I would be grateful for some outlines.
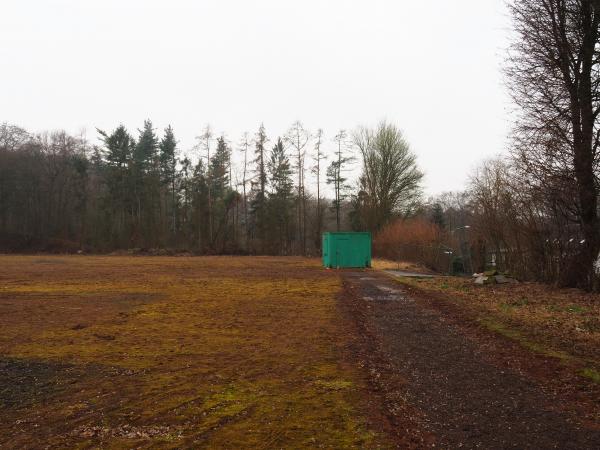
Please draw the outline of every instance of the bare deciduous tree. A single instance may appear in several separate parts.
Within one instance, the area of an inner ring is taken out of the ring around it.
[[[299,243],[299,249],[301,254],[306,254],[306,207],[305,178],[305,165],[306,147],[310,139],[310,133],[305,129],[300,121],[297,121],[292,124],[285,137],[286,142],[292,146],[295,159],[294,168],[297,173],[297,236]]]
[[[323,226],[323,213],[324,213],[321,200],[321,185],[322,161],[328,159],[322,149],[322,143],[323,131],[322,129],[318,129],[314,137],[315,142],[314,147],[315,152],[313,156],[314,165],[312,171],[316,178],[316,202],[315,227],[315,247],[320,250],[321,242],[321,234]]]
[[[244,226],[245,234],[245,246],[247,251],[249,247],[249,240],[248,217],[248,208],[247,191],[246,189],[248,181],[248,150],[250,146],[250,140],[248,132],[244,132],[241,142],[239,146],[241,151],[243,155],[242,170],[242,179],[241,183],[242,185]]]
[[[198,148],[204,151],[204,155],[200,154],[200,158],[206,158],[207,166],[208,166],[211,160],[211,143],[213,138],[213,134],[210,125],[207,124],[202,135],[195,137],[198,141]],[[211,171],[207,170],[208,178],[207,182],[208,196],[208,223],[209,231],[208,240],[212,245],[213,239],[213,226],[212,201],[212,188]]]
[[[551,180],[548,188],[555,189],[561,194],[557,198],[565,203],[563,209],[571,211],[583,237],[583,243],[561,275],[561,285],[591,288],[594,282],[594,265],[600,249],[600,222],[598,218],[598,146],[600,142],[600,130],[598,118],[600,111],[600,6],[598,0],[514,0],[509,6],[518,38],[512,45],[507,73],[513,98],[522,111],[515,130],[515,153],[538,186]]]

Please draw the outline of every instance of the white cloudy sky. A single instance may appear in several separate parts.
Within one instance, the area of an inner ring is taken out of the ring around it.
[[[508,102],[501,71],[510,26],[503,0],[84,0],[2,0],[0,11],[0,120],[18,124],[34,131],[61,128],[74,133],[86,128],[89,139],[96,143],[95,128],[112,129],[121,122],[134,131],[149,117],[159,129],[172,123],[183,151],[189,150],[206,122],[236,143],[244,130],[254,132],[263,121],[271,139],[284,132],[298,118],[310,129],[323,128],[329,141],[339,128],[351,130],[360,124],[373,125],[384,118],[402,128],[426,174],[426,192],[431,194],[463,188],[469,172],[481,159],[503,152],[509,127]]]

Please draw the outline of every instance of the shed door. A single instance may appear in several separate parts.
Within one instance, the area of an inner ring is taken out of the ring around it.
[[[335,259],[333,263],[335,267],[352,267],[352,259],[351,242],[349,238],[345,237],[337,237],[335,240]]]

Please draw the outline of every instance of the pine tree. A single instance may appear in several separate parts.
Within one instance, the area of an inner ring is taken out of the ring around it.
[[[217,146],[215,152],[210,161],[210,173],[209,178],[211,181],[211,189],[215,203],[222,199],[225,195],[230,182],[229,175],[229,168],[230,150],[223,135],[217,139]]]
[[[97,169],[103,175],[109,193],[104,203],[104,209],[108,214],[107,220],[111,234],[112,245],[121,246],[128,246],[132,237],[132,228],[136,219],[136,205],[133,187],[133,154],[136,146],[135,141],[122,124],[110,134],[98,129],[103,144],[102,159]]]
[[[133,153],[133,159],[139,170],[143,173],[147,174],[151,172],[155,169],[155,163],[157,162],[158,140],[156,136],[150,120],[145,120],[143,129],[139,131],[140,135]]]
[[[215,152],[210,160],[209,175],[208,179],[211,187],[212,203],[212,215],[214,235],[212,236],[211,245],[212,249],[217,251],[217,245],[223,250],[230,234],[229,219],[230,211],[233,206],[233,199],[231,195],[232,191],[230,187],[230,149],[223,135],[217,139],[217,146]]]
[[[133,164],[134,190],[137,206],[137,220],[134,241],[138,241],[146,245],[156,245],[158,217],[160,214],[160,205],[159,201],[160,181],[158,154],[158,141],[150,120],[146,120],[142,129],[133,153]]]
[[[159,153],[160,169],[161,185],[168,188],[170,192],[171,239],[175,239],[176,229],[176,216],[178,204],[176,192],[176,184],[178,175],[177,170],[177,165],[178,161],[176,152],[177,148],[177,143],[171,126],[170,125],[165,129],[165,133],[159,145],[160,155]]]
[[[268,163],[269,181],[271,192],[269,193],[268,206],[270,222],[274,224],[275,232],[279,239],[279,253],[287,253],[290,239],[290,229],[291,210],[293,206],[293,186],[291,165],[288,156],[286,155],[283,143],[279,137],[276,145],[273,148]]]
[[[262,123],[255,137],[255,179],[252,185],[253,197],[251,204],[251,213],[253,220],[255,235],[261,242],[261,246],[264,247],[265,233],[266,207],[266,198],[267,176],[265,154],[266,153],[265,146],[268,141],[264,125]]]

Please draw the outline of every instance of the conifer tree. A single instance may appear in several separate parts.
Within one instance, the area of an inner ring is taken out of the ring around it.
[[[104,147],[100,164],[97,168],[104,177],[108,192],[108,196],[105,200],[105,210],[109,215],[111,219],[109,219],[112,245],[124,246],[129,244],[131,237],[132,227],[136,218],[134,214],[136,204],[133,195],[133,154],[136,145],[135,141],[122,124],[110,134],[98,129]]]
[[[214,231],[211,241],[211,245],[215,251],[215,247],[220,240],[220,248],[224,246],[230,231],[228,222],[230,210],[233,205],[231,196],[229,167],[230,161],[230,149],[223,135],[217,139],[217,144],[216,149],[210,161],[209,174],[208,178],[211,187],[212,205],[212,218],[213,222],[212,227]]]
[[[160,215],[159,193],[160,187],[160,179],[158,155],[158,141],[150,120],[145,120],[143,129],[139,131],[140,135],[133,152],[134,180],[134,190],[137,206],[137,218],[134,241],[147,245],[156,245],[157,229],[157,215]]]
[[[261,241],[261,246],[264,246],[265,233],[266,199],[267,176],[266,165],[266,151],[265,146],[268,141],[264,125],[261,124],[255,138],[255,179],[252,185],[253,197],[251,204],[251,212],[253,219],[253,223],[256,237]]]
[[[285,150],[282,140],[279,138],[276,145],[273,147],[268,164],[270,190],[268,204],[270,222],[274,224],[274,232],[278,236],[279,244],[279,253],[285,254],[289,252],[291,210],[293,206],[293,190],[292,171],[290,162]]]
[[[176,152],[177,148],[177,143],[171,126],[170,125],[165,129],[165,133],[159,145],[160,153],[159,157],[160,165],[160,169],[161,185],[167,187],[170,191],[171,240],[175,239],[176,227],[176,215],[178,205],[176,191],[176,184],[178,175],[177,170],[177,165],[178,161]]]

